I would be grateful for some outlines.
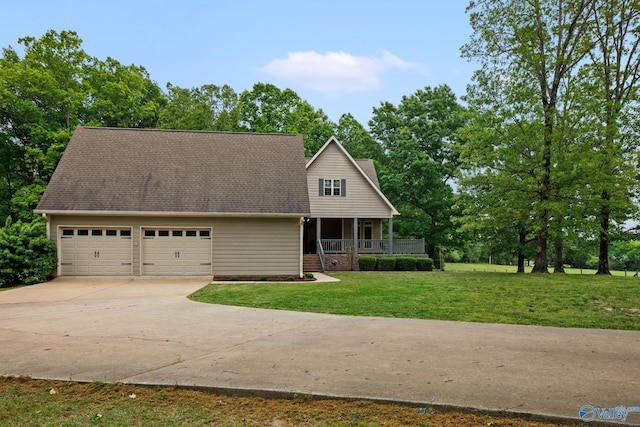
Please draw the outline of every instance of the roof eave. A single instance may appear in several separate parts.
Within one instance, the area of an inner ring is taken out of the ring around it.
[[[169,216],[190,217],[249,217],[272,218],[292,218],[309,217],[311,212],[303,213],[298,213],[294,212],[288,213],[256,213],[246,212],[241,213],[227,212],[171,212],[149,211],[115,211],[93,210],[59,210],[37,209],[34,212],[38,214],[55,215],[90,216],[119,215],[120,216],[152,216],[165,217]]]

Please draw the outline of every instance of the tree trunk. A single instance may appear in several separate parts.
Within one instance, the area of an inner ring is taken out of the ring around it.
[[[430,228],[430,233],[431,235],[430,242],[427,247],[428,253],[432,259],[434,264],[435,269],[440,269],[440,258],[439,249],[440,245],[438,243],[437,247],[434,239],[437,223],[435,214],[430,214],[431,219]]]
[[[609,233],[610,211],[609,200],[610,202],[610,194],[605,190],[603,190],[601,196],[600,221],[599,248],[599,255],[598,268],[596,274],[601,275],[610,275],[608,259],[609,249]]]
[[[435,259],[437,254],[435,252],[435,245],[433,242],[429,241],[426,246],[426,250],[427,254],[430,258],[436,262]]]
[[[536,256],[532,273],[549,273],[548,269],[547,248],[548,232],[547,228],[543,228],[537,233],[536,242]]]
[[[555,112],[555,101],[551,101],[547,102],[543,101],[545,129],[544,132],[544,148],[542,154],[542,178],[538,192],[539,202],[543,208],[542,213],[538,219],[538,230],[536,238],[536,258],[532,273],[549,273],[547,251],[549,228],[549,218],[550,214],[549,209],[546,205],[549,200],[551,189],[551,153],[553,130],[553,116]],[[546,94],[546,81],[543,81],[542,92]]]
[[[554,246],[555,250],[554,273],[565,273],[563,262],[563,238],[560,236],[556,236],[555,239]]]
[[[521,229],[520,228],[519,233],[518,257],[517,264],[517,273],[525,273],[525,256],[524,249],[526,242],[526,231]]]

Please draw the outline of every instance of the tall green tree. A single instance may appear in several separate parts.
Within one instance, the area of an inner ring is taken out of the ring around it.
[[[109,57],[103,61],[93,57],[83,80],[86,100],[85,107],[80,119],[82,124],[93,126],[137,128],[151,128],[156,127],[161,109],[166,102],[165,97],[158,85],[152,81],[149,74],[144,67],[133,65],[125,66],[113,58]]]
[[[301,99],[296,92],[288,88],[283,90],[271,84],[258,83],[253,86],[252,91],[244,91],[240,97],[240,102],[242,114],[241,129],[251,132],[298,133],[303,135],[306,155],[311,157],[335,132],[335,126],[321,109],[316,110],[306,101]]]
[[[553,192],[556,184],[552,175],[554,163],[554,144],[558,139],[556,128],[559,104],[562,100],[563,83],[575,73],[580,63],[586,58],[592,47],[590,28],[592,21],[593,5],[596,0],[533,0],[525,2],[517,0],[484,0],[470,3],[468,10],[473,33],[470,41],[462,49],[463,56],[478,61],[487,72],[505,79],[504,84],[507,91],[511,80],[529,79],[535,83],[535,93],[524,93],[523,96],[533,96],[538,100],[543,125],[540,170],[540,183],[537,189],[536,222],[536,257],[533,272],[548,273],[548,245],[551,218],[563,213],[554,212]]]
[[[455,95],[447,85],[427,87],[403,98],[397,106],[386,101],[373,110],[373,116],[369,123],[372,135],[384,148],[386,155],[380,175],[381,187],[402,214],[394,224],[395,230],[400,236],[426,238],[428,255],[435,256],[436,247],[450,244],[455,233],[452,217],[454,213],[453,190],[451,186],[458,166],[458,155],[454,150],[459,128],[464,124],[463,107],[458,103]]]
[[[590,64],[584,66],[585,98],[584,103],[590,107],[590,124],[595,127],[593,134],[593,148],[589,153],[597,179],[592,188],[599,196],[596,212],[598,220],[599,258],[597,274],[610,274],[608,261],[612,224],[621,224],[633,209],[633,204],[630,196],[636,184],[635,176],[632,164],[636,163],[635,154],[638,147],[638,134],[635,130],[638,117],[638,102],[640,71],[640,3],[636,0],[609,0],[592,4],[595,47],[590,53]]]
[[[11,47],[4,48],[0,60],[0,177],[0,220],[7,216],[24,219],[31,216],[31,208],[36,204],[55,168],[76,126],[81,125],[134,127],[155,127],[160,107],[164,104],[164,95],[142,67],[122,65],[111,57],[104,61],[89,56],[82,48],[82,41],[74,31],[49,31],[39,38],[25,37],[17,40],[25,52],[22,57]]]
[[[237,131],[240,126],[241,113],[239,96],[232,88],[227,85],[220,86],[209,84],[197,88],[187,89],[167,84],[168,96],[168,104],[161,110],[158,126],[165,129],[200,130],[223,131]]]
[[[374,160],[375,164],[379,166],[385,157],[384,152],[380,144],[377,143],[366,128],[361,124],[349,113],[341,115],[335,133],[336,138],[340,141],[352,157],[370,159]]]
[[[517,92],[533,91],[529,80],[509,79],[509,88],[519,87],[519,91],[505,91],[502,77],[479,70],[474,75],[475,85],[471,85],[465,98],[468,103],[467,125],[461,130],[461,142],[457,147],[460,157],[459,197],[463,212],[460,219],[462,228],[488,239],[487,243],[494,247],[500,247],[502,252],[511,251],[511,256],[518,258],[518,272],[524,272],[525,255],[535,232],[535,211],[541,179],[539,171],[543,163],[541,135],[543,126],[537,105],[531,96],[513,96]]]
[[[40,38],[27,37],[17,40],[25,48],[23,58],[11,47],[4,48],[0,64],[0,127],[2,150],[11,161],[3,164],[3,186],[6,190],[2,203],[9,214],[13,214],[10,201],[20,188],[34,184],[46,185],[74,129],[80,122],[81,113],[86,101],[86,91],[83,81],[90,63],[90,57],[82,50],[80,38],[72,31],[55,32],[50,30]]]

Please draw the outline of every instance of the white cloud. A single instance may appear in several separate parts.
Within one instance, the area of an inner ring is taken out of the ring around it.
[[[419,68],[417,65],[404,61],[391,53],[383,50],[380,57],[359,57],[343,52],[329,52],[322,54],[313,51],[301,52],[289,52],[285,59],[275,59],[262,68],[263,72],[274,76],[289,84],[320,92],[364,92],[377,89],[381,86],[380,75],[387,70]]]

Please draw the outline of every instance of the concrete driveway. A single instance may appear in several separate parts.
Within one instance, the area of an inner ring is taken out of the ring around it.
[[[193,278],[127,279],[99,279],[59,278],[49,283],[0,292],[0,376],[19,375],[52,379],[212,387],[216,389],[253,390],[341,396],[471,408],[577,419],[579,408],[585,405],[601,408],[640,406],[640,332],[556,328],[402,319],[367,318],[255,309],[203,304],[190,301],[185,297],[206,284],[206,279]],[[630,413],[625,425],[640,425],[640,413]]]

